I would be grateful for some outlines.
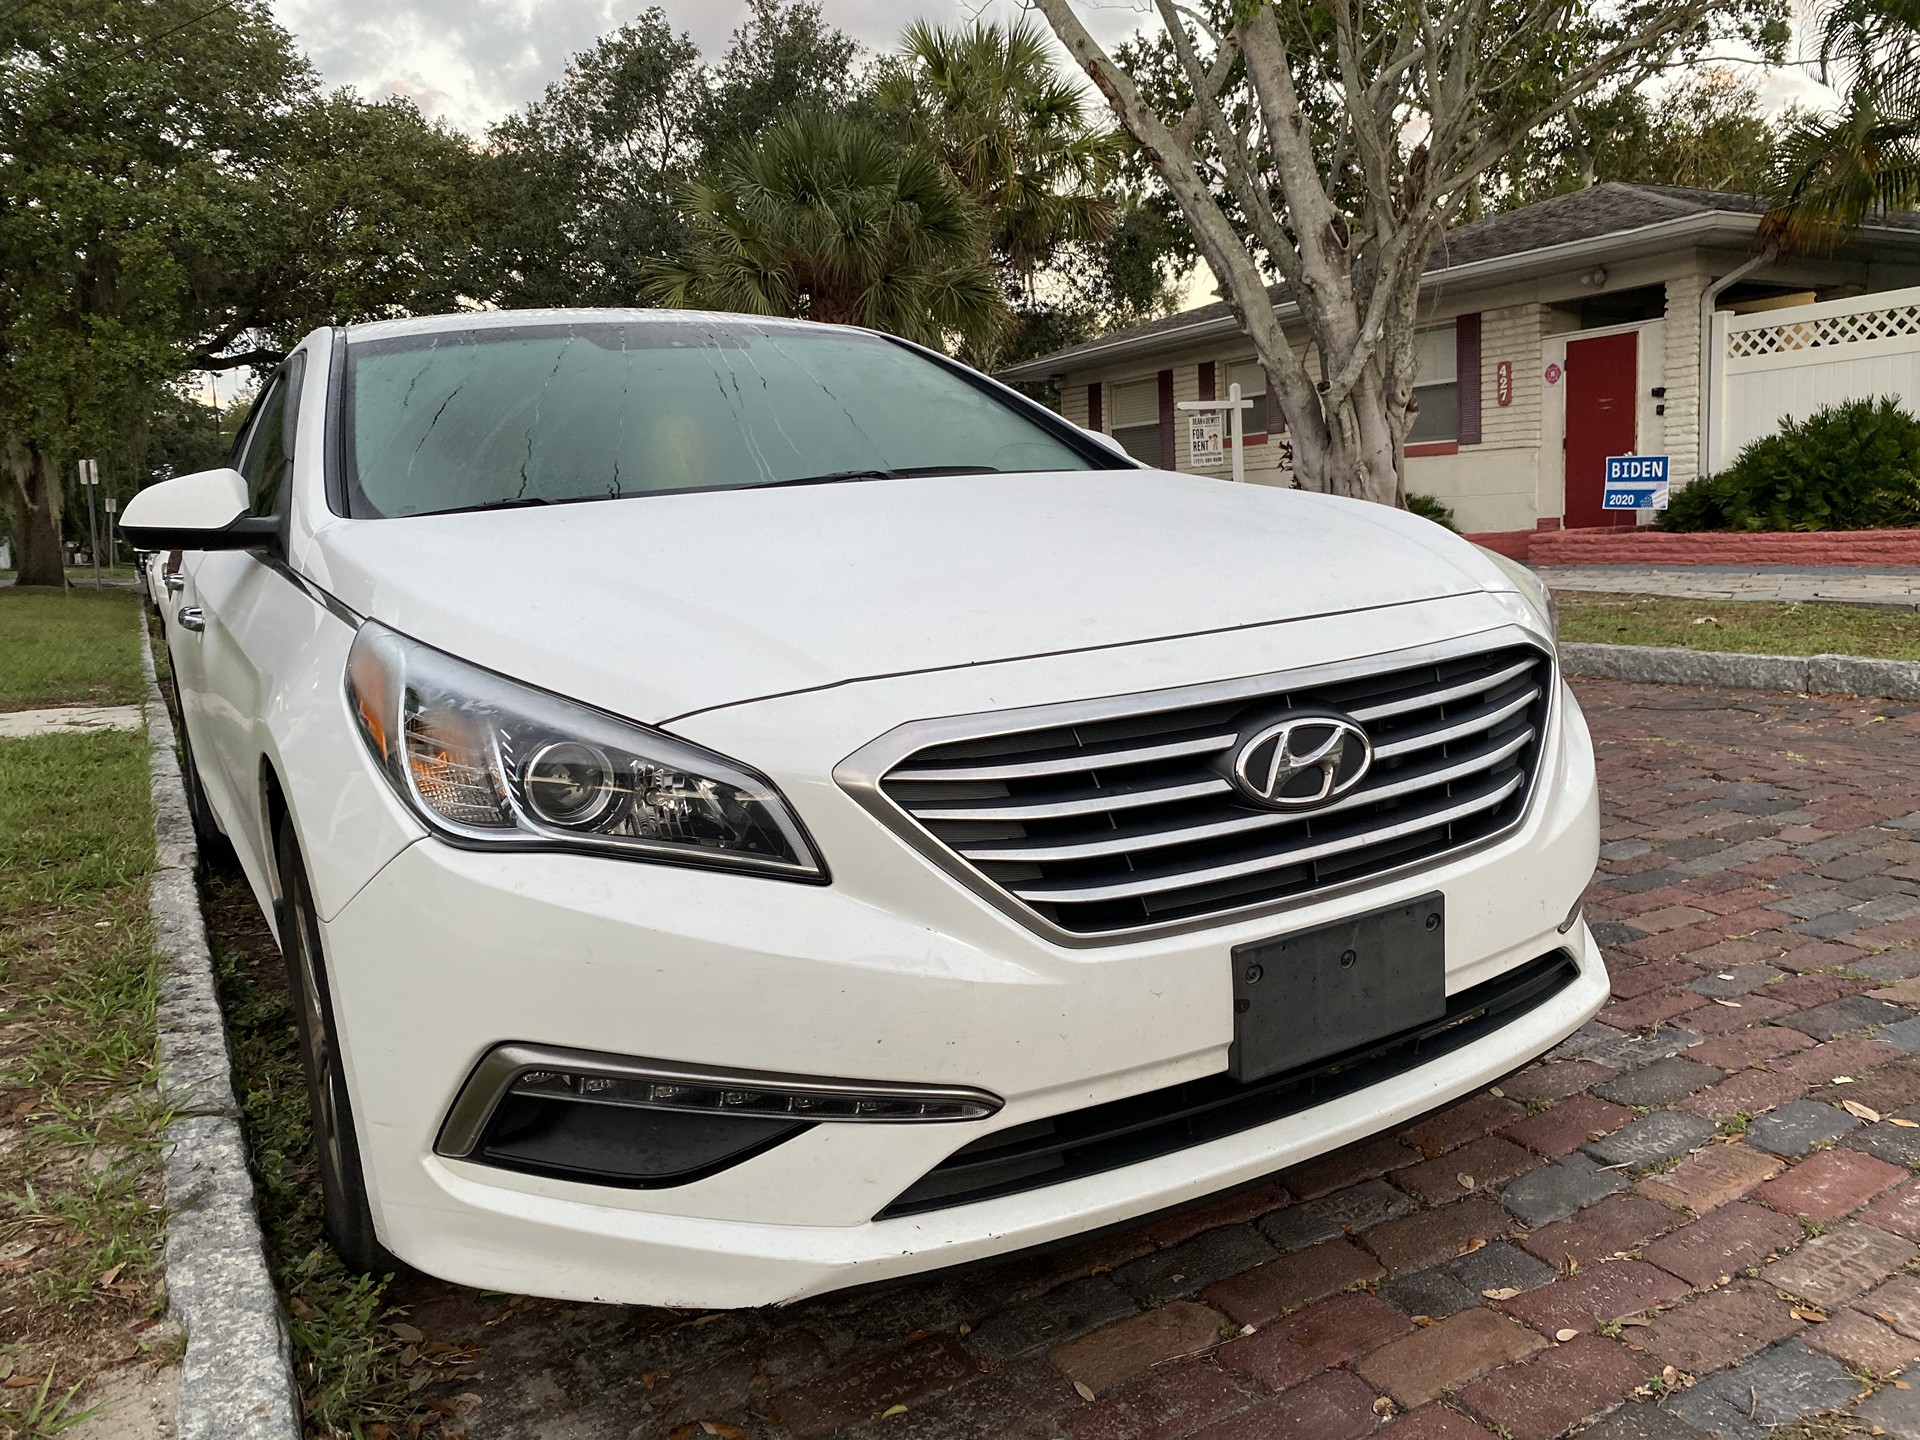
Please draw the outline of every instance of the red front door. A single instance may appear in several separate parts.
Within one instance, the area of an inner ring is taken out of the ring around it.
[[[1634,525],[1636,512],[1602,509],[1606,457],[1635,453],[1637,438],[1637,332],[1568,341],[1565,365],[1565,524],[1567,528]]]

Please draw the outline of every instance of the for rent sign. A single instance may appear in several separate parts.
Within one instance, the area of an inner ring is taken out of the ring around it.
[[[1611,510],[1638,509],[1665,510],[1668,500],[1669,456],[1628,455],[1607,457],[1605,461],[1603,508]]]

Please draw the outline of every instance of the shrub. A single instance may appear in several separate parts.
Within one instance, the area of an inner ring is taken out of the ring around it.
[[[1784,421],[1778,432],[1750,443],[1727,469],[1676,491],[1659,524],[1666,530],[1816,531],[1920,526],[1920,421],[1904,411],[1893,397],[1827,406],[1800,422]]]
[[[1432,496],[1409,493],[1406,497],[1406,507],[1410,512],[1439,524],[1448,530],[1457,532],[1454,515],[1450,507]]]

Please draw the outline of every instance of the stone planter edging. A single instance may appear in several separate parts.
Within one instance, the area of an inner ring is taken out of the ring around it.
[[[1563,673],[1638,682],[1920,700],[1920,663],[1836,655],[1792,657],[1603,644],[1563,643],[1559,648]]]
[[[144,609],[140,619],[156,849],[149,904],[164,969],[157,1011],[160,1090],[176,1114],[162,1137],[167,1217],[165,1268],[169,1312],[185,1331],[177,1423],[178,1440],[300,1440],[303,1431],[284,1318],[267,1266],[222,1019],[195,880],[197,849],[174,746],[173,726],[159,689]]]

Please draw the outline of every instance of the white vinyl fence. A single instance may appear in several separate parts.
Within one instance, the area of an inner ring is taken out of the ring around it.
[[[1856,399],[1893,395],[1911,412],[1920,415],[1920,286],[1739,316],[1716,314],[1713,326],[1716,398],[1709,435],[1709,470],[1715,473],[1731,463],[1749,442],[1775,431],[1784,418],[1803,419],[1822,407]]]

